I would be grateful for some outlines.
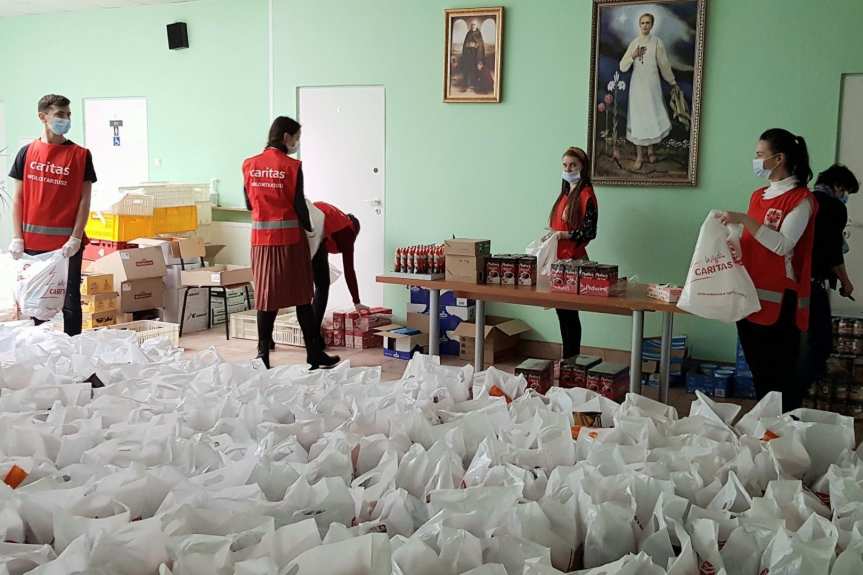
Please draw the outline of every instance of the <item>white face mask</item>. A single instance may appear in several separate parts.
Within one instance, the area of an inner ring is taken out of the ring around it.
[[[574,184],[578,182],[581,178],[579,170],[571,172],[563,171],[562,174],[562,179],[566,181],[570,184]]]
[[[767,169],[764,165],[766,160],[771,159],[776,156],[775,155],[768,158],[757,158],[753,159],[752,163],[753,167],[753,172],[756,177],[765,178],[769,178],[772,172],[772,169]]]

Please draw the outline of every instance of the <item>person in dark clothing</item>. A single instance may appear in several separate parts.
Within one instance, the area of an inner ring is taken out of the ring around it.
[[[319,328],[323,321],[327,306],[330,284],[329,254],[342,254],[344,276],[357,312],[367,312],[369,308],[361,303],[354,261],[354,245],[360,231],[360,223],[353,214],[346,214],[333,205],[318,201],[313,205],[324,213],[323,236],[319,247],[312,260],[314,291],[314,299],[313,303]]]
[[[463,75],[464,89],[477,88],[477,82],[480,63],[484,64],[485,56],[485,47],[481,31],[479,30],[477,21],[471,21],[469,30],[466,34],[463,43],[460,65]]]
[[[804,388],[825,374],[827,361],[832,351],[833,338],[832,331],[832,316],[829,291],[839,287],[839,294],[851,298],[855,289],[847,274],[844,258],[846,247],[843,233],[848,221],[846,205],[849,195],[859,191],[859,183],[853,172],[843,165],[835,164],[819,174],[814,189],[814,194],[819,204],[815,222],[815,234],[812,261],[812,283],[810,305],[809,329],[801,359],[802,363],[799,373],[803,379],[802,384]]]

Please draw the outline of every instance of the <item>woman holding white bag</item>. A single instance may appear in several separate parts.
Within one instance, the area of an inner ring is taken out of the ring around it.
[[[744,228],[741,244],[743,262],[757,290],[761,309],[737,323],[738,333],[745,356],[752,372],[759,400],[770,391],[781,391],[783,395],[783,408],[786,412],[801,406],[802,390],[795,373],[800,350],[801,332],[807,331],[809,320],[809,303],[815,216],[818,208],[813,196],[806,185],[812,176],[807,147],[804,139],[783,129],[771,129],[762,134],[757,144],[753,167],[754,175],[769,179],[769,185],[758,189],[752,195],[747,213],[723,212],[718,215],[724,224],[742,224]]]
[[[569,147],[564,153],[562,159],[563,169],[560,193],[549,214],[549,226],[558,239],[557,259],[587,259],[586,246],[596,237],[598,220],[598,206],[590,177],[590,160],[585,151],[577,147]],[[562,355],[564,360],[580,354],[582,330],[578,311],[558,309],[557,313],[559,321],[562,340]]]

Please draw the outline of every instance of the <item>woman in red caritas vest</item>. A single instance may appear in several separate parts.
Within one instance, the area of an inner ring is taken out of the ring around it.
[[[586,246],[597,236],[598,214],[598,206],[590,178],[591,167],[589,157],[581,148],[571,147],[564,152],[562,160],[563,168],[561,190],[549,216],[549,226],[558,236],[557,258],[561,260],[566,259],[587,259]],[[559,320],[562,342],[562,354],[564,359],[580,355],[582,330],[578,311],[558,309],[557,313]]]
[[[751,195],[748,213],[724,212],[719,217],[725,224],[742,224],[744,228],[741,244],[743,262],[758,292],[761,310],[738,322],[738,333],[745,356],[751,370],[759,400],[770,391],[783,392],[783,409],[787,411],[800,407],[802,402],[802,386],[797,376],[801,334],[808,329],[812,254],[817,203],[806,185],[812,176],[807,147],[804,139],[783,129],[771,129],[762,134],[757,144],[753,167],[754,175],[769,179],[769,185],[758,189]]]
[[[252,212],[252,267],[255,284],[258,331],[258,356],[269,369],[269,352],[273,344],[274,323],[279,309],[295,307],[306,345],[308,362],[312,369],[332,366],[339,362],[339,357],[331,357],[323,352],[323,343],[312,306],[313,295],[311,257],[304,230],[312,231],[307,204],[304,196],[301,162],[288,156],[297,151],[300,135],[300,125],[292,119],[284,116],[276,118],[270,129],[267,146],[263,152],[243,161],[244,188],[247,206]]]

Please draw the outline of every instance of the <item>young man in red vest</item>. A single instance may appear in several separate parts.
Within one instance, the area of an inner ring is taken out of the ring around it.
[[[70,100],[64,96],[51,94],[41,98],[38,104],[38,117],[43,126],[41,137],[20,149],[8,176],[16,180],[13,209],[13,238],[9,248],[13,258],[18,259],[24,254],[32,255],[59,250],[69,260],[66,296],[63,311],[65,332],[69,335],[80,334],[82,327],[80,292],[84,231],[89,212],[92,183],[97,181],[90,152],[65,138],[71,123]]]

